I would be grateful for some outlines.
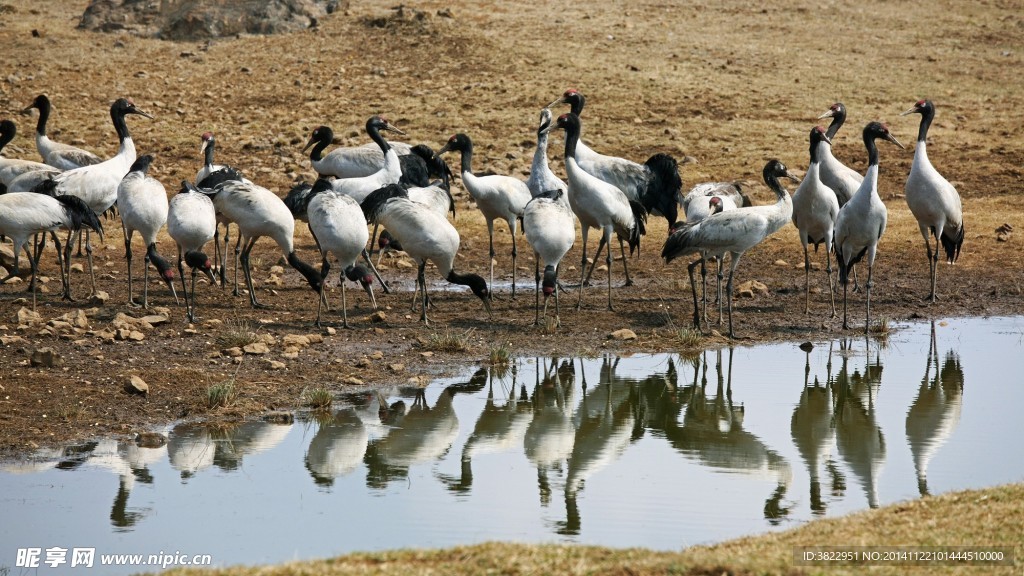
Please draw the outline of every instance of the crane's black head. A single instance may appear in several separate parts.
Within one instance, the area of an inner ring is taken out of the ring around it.
[[[709,205],[710,213],[713,214],[721,213],[724,209],[724,205],[722,199],[717,196],[712,196],[709,200]]]
[[[48,98],[45,94],[39,94],[32,102],[30,105],[25,108],[22,112],[27,113],[33,109],[33,108],[38,109],[42,114],[44,110],[49,112],[50,106],[50,102]]]
[[[123,118],[126,114],[135,114],[143,116],[153,120],[153,116],[143,111],[137,107],[131,99],[123,98],[118,98],[111,106],[111,115]]]
[[[378,115],[374,115],[366,121],[366,130],[368,133],[373,131],[389,130],[405,136],[405,133],[387,120],[387,118]]]
[[[313,130],[309,139],[302,151],[304,152],[316,143],[321,143],[325,146],[331,144],[334,138],[333,130],[327,126],[321,125]]]
[[[459,133],[450,137],[448,141],[437,153],[437,156],[449,151],[456,151],[463,152],[472,151],[473,144],[469,136],[463,133]]]
[[[811,130],[809,135],[810,143],[812,147],[821,142],[824,141],[831,144],[831,141],[828,137],[824,128],[820,126],[814,126]]]
[[[780,178],[787,178],[799,183],[799,179],[789,173],[787,168],[782,162],[777,159],[771,159],[765,166],[763,170],[763,179],[768,185],[774,188],[773,184],[777,185]]]
[[[491,296],[486,282],[481,276],[474,274],[456,274],[453,269],[446,278],[449,282],[468,286],[475,295],[480,298],[486,310],[491,314]]]
[[[323,192],[327,191],[332,190],[332,182],[324,178],[318,178],[311,187],[310,191],[310,195],[314,195]]]
[[[212,262],[208,256],[203,252],[199,251],[187,251],[184,256],[184,260],[187,265],[194,270],[200,270],[210,279],[211,283],[216,283],[216,279],[213,273],[212,266]]]
[[[16,134],[16,125],[10,119],[5,119],[0,122],[0,150],[10,142],[13,140]]]
[[[400,242],[387,230],[383,230],[378,237],[378,246],[380,250],[389,249],[397,251],[403,251],[404,249]]]
[[[561,97],[548,104],[547,108],[555,104],[569,104],[572,112],[578,115],[581,114],[585,104],[585,99],[582,93],[573,88],[570,88],[565,91]]]
[[[896,145],[902,149],[906,149],[890,132],[886,124],[878,122],[871,122],[866,125],[863,132],[863,136],[865,143],[867,143],[872,140],[881,139],[886,140]]]
[[[901,116],[916,113],[923,115],[921,116],[934,115],[935,110],[934,105],[930,100],[923,99],[917,101],[914,106],[902,113]]]
[[[146,154],[138,157],[133,163],[129,171],[132,172],[140,171],[144,173],[147,173],[154,158],[154,156],[150,154]]]
[[[827,112],[818,117],[818,119],[833,118],[841,122],[845,120],[846,116],[846,111],[845,107],[840,101],[831,106]]]
[[[372,274],[367,268],[361,265],[347,267],[344,271],[344,275],[348,280],[361,283],[360,284],[365,288],[372,285],[374,278]]]
[[[542,285],[542,290],[545,297],[546,298],[550,296],[555,292],[556,288],[555,267],[550,265],[546,265],[544,271]]]
[[[215,141],[214,134],[208,130],[201,135],[201,143],[200,154],[204,154],[208,148],[215,148]]]

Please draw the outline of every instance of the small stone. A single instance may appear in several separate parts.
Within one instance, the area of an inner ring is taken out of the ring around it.
[[[6,283],[10,285],[17,285],[22,283],[23,281],[20,277],[16,276],[14,276],[9,279]]]
[[[358,359],[353,365],[358,368],[368,368],[372,366],[371,360],[365,357]]]
[[[83,264],[79,263],[75,263],[71,265],[70,270],[73,272],[83,273],[84,269]]]
[[[136,342],[140,342],[145,339],[145,335],[143,332],[136,330],[131,330],[128,335],[128,340]]]
[[[222,350],[220,353],[225,356],[232,357],[239,357],[244,354],[243,350],[239,347],[233,347]]]
[[[637,339],[636,333],[629,329],[624,328],[615,331],[609,334],[608,338],[622,341],[629,340],[633,340]]]
[[[299,352],[297,351],[287,351],[283,353],[282,352],[281,356],[286,359],[293,360],[297,359],[299,356]]]
[[[244,346],[242,350],[245,354],[256,355],[261,355],[265,354],[269,352],[269,348],[267,344],[263,342],[256,342]]]
[[[784,260],[780,259],[774,262],[774,266],[786,268],[790,267],[789,263]]]
[[[283,362],[275,360],[266,359],[265,361],[269,369],[274,370],[280,370],[285,369],[287,365]]]
[[[743,288],[737,290],[737,298],[753,298],[754,294],[752,290],[748,289],[741,289]]]
[[[378,350],[379,351],[375,351],[370,354],[370,358],[373,360],[381,360],[385,357],[384,356],[383,352]]]
[[[608,269],[607,265],[603,264],[596,269],[596,270],[600,272],[606,272]]]
[[[169,321],[168,316],[164,315],[148,315],[141,318],[140,320],[149,324],[152,326],[163,324]]]
[[[308,346],[310,342],[307,336],[302,335],[288,334],[283,337],[282,342],[286,348],[300,348]]]
[[[405,365],[401,363],[394,363],[387,366],[388,370],[395,373],[399,373],[405,371]]]
[[[427,351],[423,352],[420,352],[421,357],[428,358],[429,358],[433,356],[433,352],[431,351]]]
[[[136,318],[129,316],[122,312],[118,312],[111,321],[111,324],[115,329],[132,328],[136,326],[138,322]]]
[[[377,327],[373,327],[373,331],[375,335],[385,335],[386,331],[384,329]]]
[[[28,342],[20,336],[14,335],[10,336],[0,336],[0,345],[6,346],[10,345],[19,344],[25,344]]]
[[[89,304],[92,306],[103,306],[109,299],[109,294],[104,291],[97,291],[89,300]]]
[[[319,334],[310,334],[305,336],[310,344],[318,344],[324,342],[323,336]]]
[[[348,376],[341,381],[345,384],[356,386],[360,386],[364,385],[364,381],[354,376]]]
[[[67,313],[59,318],[77,328],[87,328],[89,324],[86,311],[81,309],[77,309]]]
[[[34,350],[30,358],[30,366],[35,367],[51,368],[62,364],[63,362],[59,354],[52,347],[45,347]]]
[[[122,341],[127,340],[132,331],[126,328],[120,328],[114,331],[116,341]]]
[[[167,443],[167,439],[163,434],[155,432],[141,432],[136,437],[135,442],[138,447],[153,449],[162,447]]]
[[[283,274],[285,272],[283,267],[281,266],[275,265],[270,268],[270,274],[279,276]]]
[[[258,341],[265,344],[269,346],[276,344],[276,339],[273,335],[268,333],[265,333],[259,336]]]
[[[142,378],[136,375],[131,375],[125,385],[125,389],[128,393],[147,395],[149,392],[149,386]]]
[[[370,315],[370,322],[375,323],[382,323],[386,322],[387,318],[385,312],[381,311],[376,311]]]
[[[326,333],[331,336],[336,335],[337,331],[336,329],[332,327],[328,327],[326,330]]]

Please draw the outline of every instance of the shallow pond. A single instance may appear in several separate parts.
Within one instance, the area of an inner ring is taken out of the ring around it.
[[[929,323],[900,326],[885,346],[861,339],[820,342],[808,353],[791,343],[709,351],[694,357],[664,354],[586,359],[519,358],[512,368],[499,373],[481,369],[419,389],[395,389],[342,396],[330,416],[297,415],[293,424],[249,422],[225,429],[186,422],[166,429],[170,441],[160,449],[138,448],[134,443],[100,440],[40,454],[31,461],[0,464],[0,567],[15,567],[18,548],[65,548],[88,547],[100,554],[211,554],[214,565],[270,563],[400,547],[436,547],[496,540],[576,543],[669,550],[797,525],[809,520],[956,489],[1022,481],[1024,468],[1017,443],[1024,434],[1020,352],[1024,349],[1024,317],[950,320],[936,325],[933,350]],[[146,567],[102,567],[104,573],[129,573]],[[67,573],[71,568],[40,565],[39,573]]]

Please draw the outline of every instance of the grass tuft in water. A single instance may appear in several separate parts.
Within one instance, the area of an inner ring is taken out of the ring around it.
[[[690,349],[700,347],[703,337],[699,330],[689,327],[679,328],[676,334],[677,339],[680,345],[684,348]]]
[[[216,341],[219,346],[223,348],[243,347],[257,341],[258,336],[250,321],[243,319],[229,319],[223,325],[223,329],[217,336]]]
[[[871,335],[880,340],[885,340],[891,335],[890,326],[890,322],[888,318],[883,316],[878,319],[870,328]]]
[[[425,346],[428,350],[446,352],[465,352],[468,348],[468,336],[469,332],[461,333],[447,329],[442,332],[435,332],[430,335]]]
[[[304,405],[318,411],[325,411],[329,409],[333,402],[333,396],[329,389],[323,386],[317,386],[317,387],[305,389],[302,394],[302,400]]]
[[[511,356],[511,350],[508,344],[500,344],[490,349],[489,355],[489,362],[492,366],[501,365],[506,365],[510,362]]]
[[[217,383],[211,386],[207,390],[207,404],[210,409],[215,408],[226,407],[234,400],[237,395],[234,378]]]

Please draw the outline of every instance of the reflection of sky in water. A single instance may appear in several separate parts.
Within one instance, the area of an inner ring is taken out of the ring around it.
[[[480,370],[432,384],[420,395],[415,388],[351,395],[331,416],[304,416],[289,425],[249,422],[230,428],[183,424],[168,429],[172,440],[160,450],[103,440],[60,451],[40,451],[38,461],[0,465],[0,566],[13,566],[17,547],[95,547],[98,553],[211,553],[218,564],[279,562],[361,550],[452,545],[490,540],[557,541],[670,549],[716,541],[933,493],[1023,480],[1024,468],[1013,443],[1024,434],[1024,424],[1014,411],[1024,400],[1024,391],[1008,379],[1018,372],[1024,319],[955,320],[937,328],[936,354],[930,354],[928,324],[915,324],[895,334],[887,348],[865,350],[865,341],[820,343],[807,355],[791,343],[708,352],[692,359],[671,355],[565,360],[520,358],[515,370],[502,375]]]

